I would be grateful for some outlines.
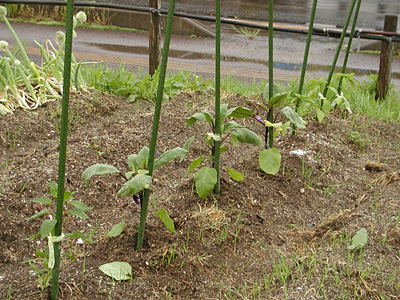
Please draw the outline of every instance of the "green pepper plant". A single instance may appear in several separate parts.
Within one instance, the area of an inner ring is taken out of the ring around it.
[[[229,109],[227,104],[221,104],[220,109],[220,134],[216,134],[215,121],[215,116],[206,111],[197,112],[186,120],[188,126],[193,126],[198,120],[209,124],[210,130],[205,137],[204,143],[211,152],[207,160],[205,156],[200,156],[192,161],[187,171],[189,173],[198,168],[205,160],[211,162],[211,167],[204,166],[195,172],[194,177],[196,192],[200,198],[205,198],[210,194],[217,182],[217,172],[214,167],[214,156],[216,149],[216,141],[218,141],[220,153],[227,151],[226,143],[231,142],[235,147],[240,142],[262,147],[263,143],[260,137],[250,129],[240,125],[235,121],[229,119],[233,118],[240,119],[247,118],[253,115],[253,111],[244,107],[237,107]],[[228,168],[227,172],[234,180],[243,180],[243,175],[238,171]]]

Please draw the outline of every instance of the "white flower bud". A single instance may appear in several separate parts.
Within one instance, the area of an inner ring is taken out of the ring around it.
[[[76,14],[76,19],[81,23],[82,23],[86,22],[87,18],[86,14],[84,13],[86,12],[80,11]]]
[[[3,40],[1,40],[0,43],[0,50],[4,50],[9,46],[8,42],[7,42]]]
[[[64,32],[60,31],[57,31],[56,34],[56,39],[61,42],[64,42],[65,38],[65,36]]]
[[[0,6],[0,17],[5,17],[7,14],[7,8],[3,6]]]
[[[21,65],[21,64],[20,60],[16,59],[14,62],[15,65],[17,66]]]

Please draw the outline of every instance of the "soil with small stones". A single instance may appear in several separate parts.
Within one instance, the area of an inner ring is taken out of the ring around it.
[[[274,176],[263,173],[258,166],[259,148],[247,145],[229,146],[221,161],[221,194],[199,199],[193,187],[193,174],[186,173],[190,160],[209,153],[202,141],[210,129],[203,124],[186,125],[186,118],[201,110],[213,111],[212,95],[193,92],[182,93],[163,104],[157,149],[158,153],[180,146],[191,136],[195,136],[189,155],[180,164],[177,159],[155,171],[146,229],[144,249],[135,250],[140,207],[129,197],[118,197],[117,193],[125,178],[117,175],[94,176],[87,189],[80,176],[86,168],[96,163],[112,164],[124,172],[129,171],[126,161],[128,156],[149,145],[154,105],[143,100],[130,104],[123,99],[97,92],[72,94],[66,170],[66,187],[75,193],[74,198],[93,208],[87,212],[89,218],[84,220],[71,215],[65,217],[63,232],[93,233],[93,243],[81,243],[71,237],[62,241],[62,252],[74,256],[74,260],[62,256],[59,290],[59,299],[382,299],[399,299],[400,291],[400,159],[400,129],[398,124],[378,121],[362,116],[347,116],[342,112],[334,112],[320,124],[309,118],[306,130],[276,138],[275,145],[282,153],[282,163],[279,173]],[[34,259],[36,250],[45,251],[47,239],[26,240],[39,231],[44,216],[30,220],[26,219],[48,206],[30,201],[49,194],[49,181],[57,181],[60,103],[52,102],[34,111],[20,111],[0,117],[0,299],[47,299],[49,292],[48,287],[42,294],[37,276],[30,265],[22,262]],[[113,261],[127,261],[132,267],[132,280],[117,282],[101,272],[98,266]],[[245,106],[260,112],[259,97],[247,98],[237,95],[224,95],[222,100],[231,106]],[[368,242],[357,251],[348,251],[353,236],[363,227],[368,231]],[[154,212],[165,208],[175,223],[176,234],[169,232]],[[126,222],[125,230],[117,237],[106,237],[107,232],[120,221]],[[246,176],[242,182],[232,181],[225,168],[234,168]],[[242,124],[254,128],[260,125],[250,120],[237,120]],[[32,263],[41,268],[39,260]]]

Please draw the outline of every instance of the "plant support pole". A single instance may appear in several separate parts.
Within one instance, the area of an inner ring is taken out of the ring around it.
[[[215,58],[215,130],[215,136],[220,137],[220,121],[221,123],[220,116],[220,58],[221,52],[220,54],[221,35],[220,31],[221,23],[221,0],[216,0],[216,25]],[[220,191],[220,139],[218,138],[214,140],[214,167],[217,173],[217,182],[214,188],[214,192],[219,195]]]
[[[173,19],[175,7],[175,0],[170,0],[168,9],[167,22],[165,32],[164,44],[162,54],[162,59],[160,69],[160,73],[158,86],[156,100],[154,116],[153,121],[152,132],[149,150],[148,167],[147,165],[148,175],[152,176],[153,171],[155,154],[156,148],[159,124],[162,104],[165,80],[166,77],[167,65],[169,50]],[[137,249],[141,249],[143,245],[145,226],[147,215],[148,205],[150,193],[150,189],[145,189],[143,200],[141,207],[140,222],[138,232]]]
[[[355,30],[361,5],[362,0],[358,0],[356,9],[354,15],[351,31],[349,38],[345,56],[343,64],[341,73],[344,74],[345,74],[347,66],[348,58],[350,53],[352,42],[354,35]],[[340,94],[342,85],[343,77],[341,77],[339,83],[338,90],[338,94],[339,92]]]
[[[56,220],[57,222],[54,229],[54,236],[62,236],[62,221],[64,198],[64,193],[66,161],[66,150],[67,146],[68,124],[69,94],[71,79],[71,61],[73,29],[74,0],[68,0],[67,5],[66,31],[65,36],[65,53],[64,64],[63,87],[62,107],[61,118],[60,140],[59,151],[58,184],[56,214]],[[58,296],[58,284],[60,265],[60,246],[61,242],[54,242],[54,252],[55,264],[52,270],[51,297],[52,300],[56,300]]]
[[[151,9],[150,12],[150,19],[149,42],[149,74],[154,75],[156,71],[160,64],[161,56],[161,16],[158,10],[161,9],[161,5],[160,0],[149,0],[149,5]]]
[[[269,37],[269,99],[271,99],[272,98],[274,93],[273,88],[273,0],[269,0],[269,9],[268,7],[269,15],[269,27],[268,31]],[[268,129],[269,147],[272,148],[273,146],[273,127],[269,127]],[[272,123],[274,122],[273,109],[272,105],[269,110],[268,117],[268,121]]]
[[[352,14],[357,0],[353,0],[351,7],[349,11],[348,16],[343,29],[342,32],[339,43],[337,47],[333,62],[330,71],[325,87],[323,92],[323,96],[326,97],[331,80],[335,69],[340,52],[346,33]],[[321,99],[321,101],[321,108],[323,104]]]

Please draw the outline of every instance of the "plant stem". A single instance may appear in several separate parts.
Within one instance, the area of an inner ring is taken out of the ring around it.
[[[347,19],[343,28],[339,43],[337,47],[333,62],[330,71],[325,87],[323,93],[324,98],[326,97],[328,90],[337,62],[340,52],[346,33],[354,8],[356,0],[353,0],[351,7],[349,11]],[[323,102],[321,99],[321,107],[322,109]]]
[[[160,68],[160,72],[158,86],[152,130],[152,132],[149,150],[148,166],[147,168],[149,176],[152,176],[153,170],[157,139],[163,96],[166,73],[169,50],[172,27],[173,16],[175,8],[175,0],[170,0],[168,8],[167,22],[165,32],[164,44],[162,54],[162,60]],[[150,189],[145,189],[143,199],[141,206],[140,222],[138,232],[138,236],[136,248],[141,249],[143,245],[145,226],[147,215],[148,205],[150,193]]]
[[[74,5],[74,0],[68,0],[67,5],[66,36],[64,69],[63,90],[60,137],[59,156],[58,183],[56,218],[57,222],[55,226],[54,233],[55,236],[60,236],[62,233],[62,221],[64,197],[65,171],[68,128],[69,91],[70,87],[72,42],[73,23]],[[56,242],[54,245],[54,250],[55,264],[52,273],[51,298],[52,300],[56,300],[58,296],[58,284],[60,264],[60,242]]]
[[[221,34],[220,36],[221,18],[221,0],[216,0],[216,39],[215,48],[216,46],[215,53],[215,133],[218,137],[220,134],[220,88],[220,42]],[[214,193],[219,194],[220,192],[220,165],[219,167],[220,161],[220,140],[214,140],[214,167],[217,172],[217,182],[214,188]]]
[[[269,9],[268,7],[269,15],[269,25],[268,29],[269,37],[269,98],[270,100],[273,96],[273,0],[269,0]],[[268,129],[269,139],[269,147],[272,148],[273,146],[273,127],[269,127]],[[273,107],[271,107],[268,114],[268,119],[272,124],[273,122]]]
[[[354,15],[351,31],[349,38],[345,56],[343,64],[341,73],[344,74],[346,71],[347,64],[349,55],[351,48],[352,42],[354,35],[356,25],[358,18],[359,12],[361,5],[362,0],[358,0],[356,9]],[[338,94],[340,94],[342,85],[343,77],[341,77],[339,83],[338,90]]]

